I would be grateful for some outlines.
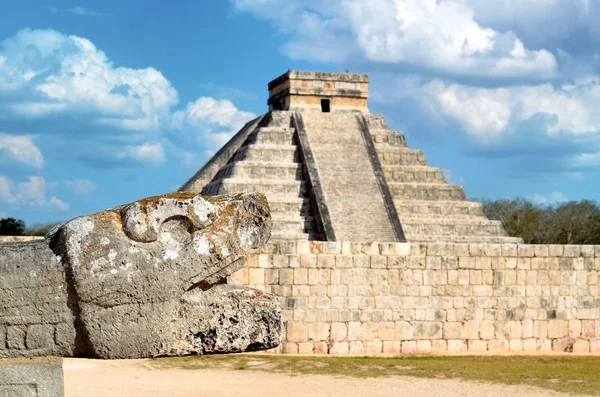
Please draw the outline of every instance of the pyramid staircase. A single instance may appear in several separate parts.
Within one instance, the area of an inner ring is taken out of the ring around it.
[[[390,131],[382,115],[363,114],[374,144],[406,238],[410,242],[426,242],[430,241],[461,242],[517,243],[523,241],[519,238],[508,237],[500,221],[486,219],[481,203],[468,201],[461,186],[448,184],[440,168],[428,166],[423,151],[408,148],[404,135],[400,132]]]
[[[248,191],[256,191],[265,194],[269,202],[273,221],[271,240],[317,240],[314,220],[310,210],[307,182],[304,177],[303,167],[295,128],[291,127],[291,112],[278,112],[275,116],[269,114],[251,130],[243,142],[224,166],[220,168],[212,180],[202,188],[201,193],[208,196],[237,193]]]

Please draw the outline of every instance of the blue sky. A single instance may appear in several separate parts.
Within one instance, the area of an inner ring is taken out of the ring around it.
[[[600,27],[600,1],[592,0],[335,0],[325,2],[314,0],[151,1],[51,2],[24,0],[4,4],[0,21],[0,215],[19,218],[30,224],[64,220],[144,197],[176,190],[223,143],[249,119],[266,111],[267,82],[289,69],[357,72],[370,74],[370,111],[384,114],[391,129],[404,131],[410,147],[423,149],[430,165],[442,167],[451,182],[463,185],[468,196],[483,198],[526,197],[541,203],[600,198]]]

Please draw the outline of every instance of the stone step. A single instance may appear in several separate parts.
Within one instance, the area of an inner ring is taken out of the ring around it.
[[[274,219],[272,227],[272,233],[276,233],[280,235],[285,233],[292,234],[304,234],[310,232],[314,228],[312,224],[308,223],[308,220],[304,221],[297,219]]]
[[[478,236],[506,236],[506,233],[501,222],[479,218],[448,219],[436,218],[438,219],[428,218],[424,218],[410,217],[401,219],[403,229],[407,235],[442,235],[459,236],[463,235]]]
[[[290,222],[300,222],[311,226],[314,222],[313,216],[309,214],[302,214],[299,212],[287,212],[271,211],[271,216],[273,221],[289,223]]]
[[[390,146],[386,147],[381,146],[376,148],[380,161],[382,165],[420,165],[424,166],[427,165],[425,156],[421,150]]]
[[[481,203],[468,201],[426,200],[402,200],[398,198],[394,198],[394,202],[396,209],[401,217],[407,215],[428,215],[450,217],[474,216],[485,217]]]
[[[288,195],[285,196],[272,194],[267,194],[266,196],[270,206],[271,212],[296,212],[300,213],[309,211],[310,207],[308,198],[298,197],[291,197]]]
[[[376,148],[395,147],[402,147],[406,148],[407,146],[404,134],[400,132],[385,130],[371,130],[370,128],[370,133],[374,142]]]
[[[265,144],[290,145],[295,144],[294,134],[295,136],[295,128],[271,127],[260,127],[255,130],[247,139],[246,144],[256,144],[254,143]]]
[[[465,200],[466,198],[461,186],[438,183],[403,183],[389,182],[388,185],[394,200],[405,200],[409,199],[426,200]]]
[[[287,163],[279,162],[253,161],[238,161],[229,163],[218,172],[215,178],[218,179],[230,178],[243,179],[278,179],[299,180],[303,179],[302,168],[300,163],[295,163],[291,162]]]
[[[228,178],[212,182],[203,189],[203,193],[210,196],[222,194],[229,194],[247,192],[259,192],[265,194],[268,200],[269,194],[276,195],[288,195],[291,197],[302,197],[306,190],[305,182],[301,181],[289,180],[250,179],[240,179]]]
[[[416,182],[439,183],[445,183],[446,181],[441,169],[436,167],[420,166],[384,165],[386,166],[382,166],[386,180],[389,182]]]
[[[269,242],[273,242],[279,240],[303,241],[310,240],[314,240],[314,239],[310,233],[292,233],[285,231],[272,231],[270,236]]]
[[[256,143],[258,144],[252,144],[241,147],[235,154],[232,160],[237,161],[247,160],[252,161],[280,162],[284,163],[299,162],[299,153],[298,148],[294,145],[280,145]]]
[[[414,234],[412,235],[406,234],[407,242],[437,242],[460,243],[503,243],[501,244],[509,243],[518,244],[523,242],[522,238],[503,236],[480,236],[458,235],[422,235]]]

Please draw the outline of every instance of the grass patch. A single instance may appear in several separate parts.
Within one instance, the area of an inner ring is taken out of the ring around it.
[[[600,396],[600,357],[534,356],[493,356],[411,357],[378,358],[368,357],[314,357],[283,355],[256,355],[245,354],[237,355],[197,356],[162,358],[152,360],[153,367],[160,369],[177,368],[191,370],[213,369],[254,370],[286,374],[291,376],[304,375],[327,375],[364,378],[368,377],[409,376],[427,378],[458,378],[471,381],[489,382],[513,385],[519,384],[539,387],[567,393],[595,395]]]

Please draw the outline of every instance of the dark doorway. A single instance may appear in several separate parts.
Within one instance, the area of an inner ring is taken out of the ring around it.
[[[330,112],[330,99],[321,99],[321,106],[322,112]]]

